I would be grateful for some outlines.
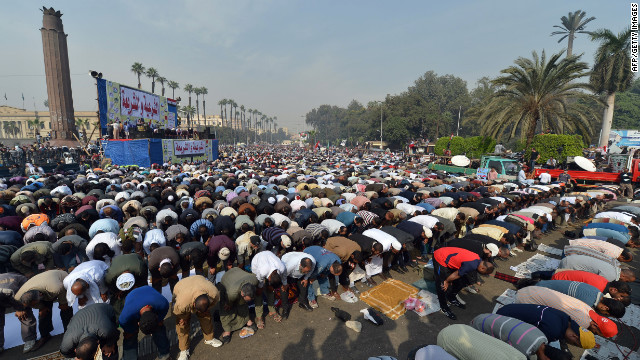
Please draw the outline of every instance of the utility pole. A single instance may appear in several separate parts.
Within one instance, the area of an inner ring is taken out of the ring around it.
[[[461,105],[459,108],[458,120],[456,132],[456,136],[460,135],[459,134],[460,125],[461,109]]]

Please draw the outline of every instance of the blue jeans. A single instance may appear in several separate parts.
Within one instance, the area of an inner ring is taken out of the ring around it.
[[[316,300],[316,290],[319,285],[319,287],[322,295],[323,294],[329,294],[330,290],[329,283],[329,279],[328,276],[332,276],[334,275],[329,275],[322,277],[318,277],[312,284],[312,288],[311,286],[308,290],[308,301],[312,301]]]
[[[166,328],[164,324],[155,331],[155,332],[151,334],[153,342],[154,342],[157,348],[158,354],[159,357],[170,353],[170,343],[167,335]],[[123,340],[123,360],[138,360],[138,332],[136,331],[135,335],[129,338],[125,337]]]

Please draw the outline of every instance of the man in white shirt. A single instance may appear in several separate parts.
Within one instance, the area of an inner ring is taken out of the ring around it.
[[[548,171],[543,172],[545,173],[540,174],[539,178],[541,184],[550,184],[551,180],[551,176]]]
[[[107,287],[104,281],[104,277],[109,266],[103,261],[95,260],[91,260],[82,263],[75,268],[63,281],[63,285],[67,292],[67,304],[72,305],[78,298],[78,303],[80,310],[87,305],[95,303],[102,303],[107,300]]]
[[[267,299],[267,303],[269,310],[268,316],[272,316],[275,322],[281,322],[283,317],[287,318],[290,310],[287,296],[282,296],[283,316],[277,313],[274,305],[275,301],[275,296],[274,289],[280,288],[282,294],[288,294],[287,283],[287,271],[286,266],[283,261],[270,251],[263,251],[254,256],[251,263],[251,271],[255,274],[258,281],[258,287],[256,297],[259,299],[264,290]],[[264,328],[264,306],[256,306],[256,322],[259,329]]]
[[[381,230],[377,229],[368,229],[362,233],[362,235],[370,237],[374,239],[380,243],[383,247],[383,251],[381,255],[383,262],[383,268],[382,277],[386,279],[391,277],[389,270],[391,265],[394,261],[396,254],[399,253],[402,248],[402,244],[393,236]]]
[[[315,259],[309,254],[302,252],[288,252],[282,256],[282,262],[285,264],[287,272],[288,280],[287,280],[290,285],[296,284],[299,291],[299,295],[298,299],[299,307],[307,311],[311,311],[313,310],[308,301],[308,287],[309,283],[308,279],[315,267]]]

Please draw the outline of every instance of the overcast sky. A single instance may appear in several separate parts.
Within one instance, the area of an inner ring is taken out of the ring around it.
[[[566,40],[559,44],[550,34],[568,12],[582,9],[595,18],[586,29],[608,28],[617,33],[630,24],[630,3],[626,1],[583,0],[579,1],[517,1],[513,0],[455,1],[336,1],[298,1],[112,0],[106,1],[6,1],[0,14],[0,31],[3,35],[0,60],[0,104],[21,107],[24,93],[26,109],[44,110],[43,102],[47,97],[40,29],[43,20],[39,5],[53,6],[62,12],[65,31],[68,35],[69,58],[75,110],[97,110],[95,86],[87,71],[94,69],[102,72],[107,79],[134,86],[138,83],[130,68],[135,61],[156,68],[162,76],[180,83],[208,87],[207,114],[219,114],[218,100],[231,97],[239,104],[278,118],[278,124],[296,131],[303,123],[302,115],[321,104],[346,106],[352,98],[364,103],[402,92],[427,70],[458,76],[465,80],[470,91],[482,76],[495,76],[519,56],[530,57],[532,50],[558,52],[566,46]],[[574,53],[584,53],[584,60],[592,65],[595,47],[585,35],[578,35],[574,43]],[[151,90],[150,79],[143,79],[143,89]],[[175,94],[186,98],[181,89]]]

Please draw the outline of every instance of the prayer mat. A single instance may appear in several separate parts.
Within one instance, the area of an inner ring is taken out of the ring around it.
[[[35,357],[30,358],[27,360],[62,360],[67,358],[58,351],[51,353]]]
[[[396,319],[403,315],[406,311],[403,302],[410,296],[416,297],[418,293],[418,289],[401,281],[393,279],[388,279],[371,289],[360,294],[360,299],[375,309],[381,312],[392,320]]]
[[[495,278],[501,280],[511,283],[515,284],[521,279],[517,277],[503,273],[499,272],[496,272],[494,275]]]

